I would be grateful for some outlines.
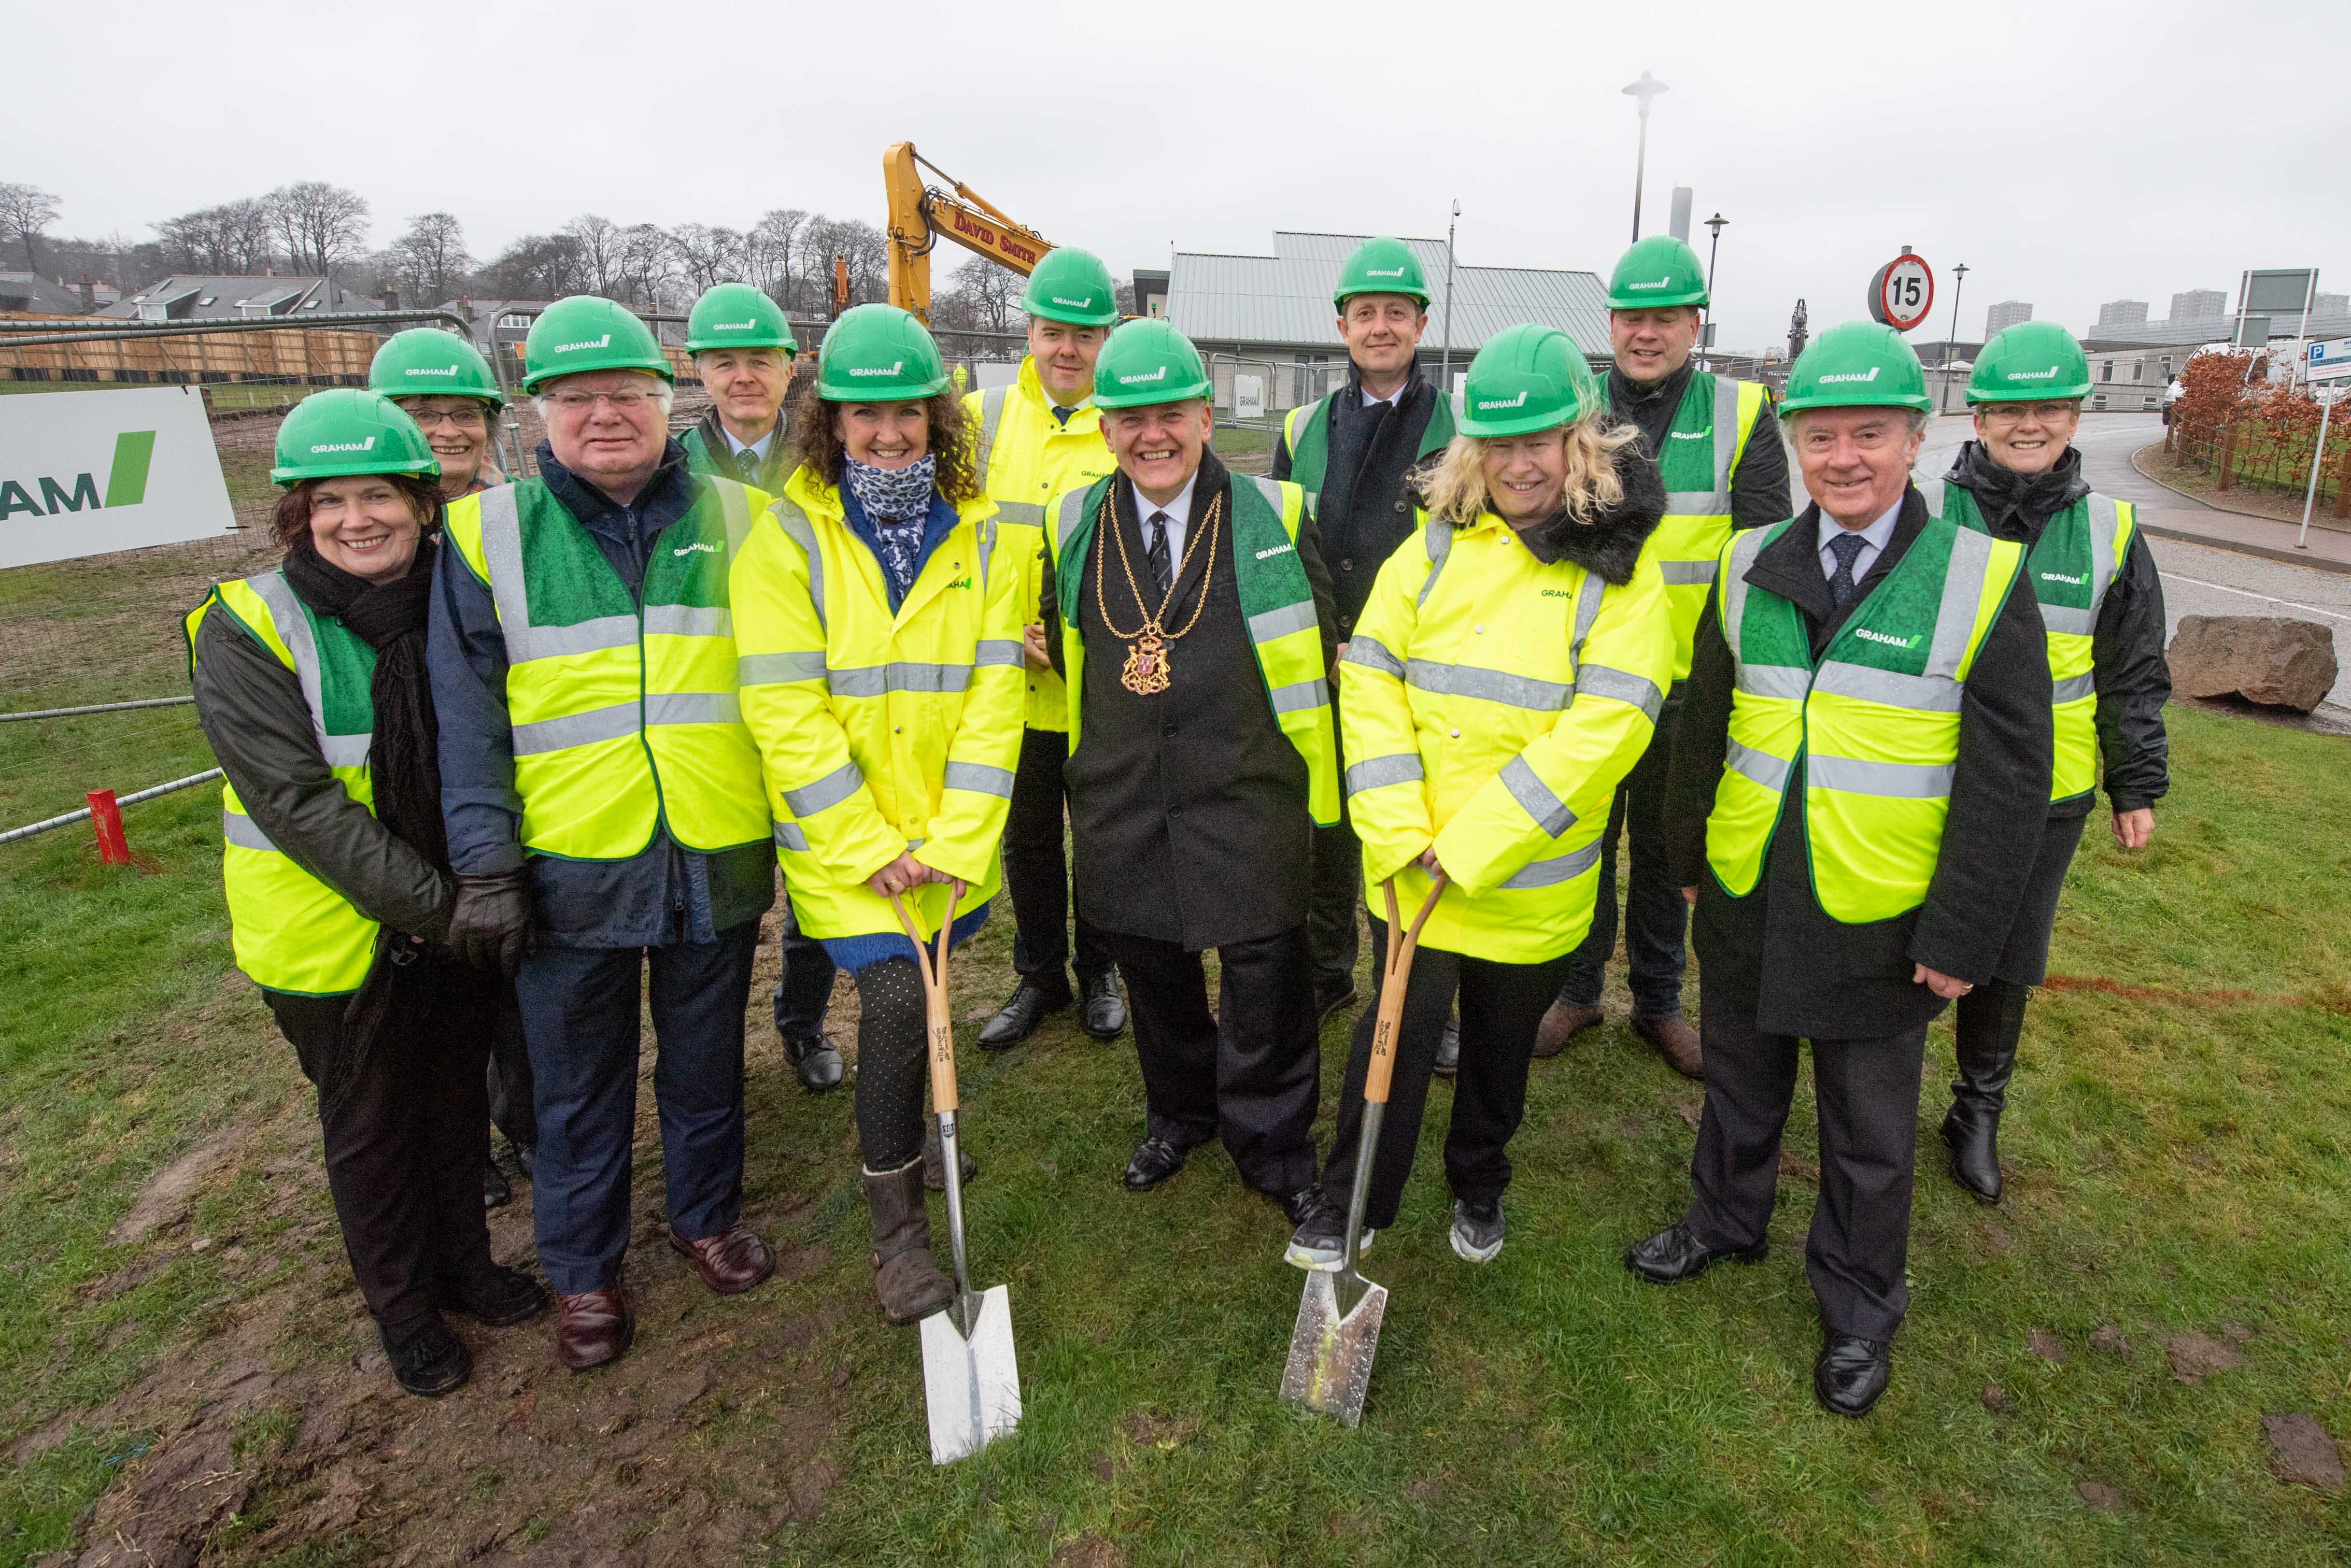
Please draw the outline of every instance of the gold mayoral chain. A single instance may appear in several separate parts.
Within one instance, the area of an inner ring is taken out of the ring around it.
[[[1167,646],[1190,632],[1200,618],[1208,592],[1224,496],[1220,490],[1212,499],[1203,528],[1195,528],[1156,612],[1145,609],[1121,531],[1117,529],[1112,505],[1114,486],[1103,499],[1098,517],[1098,532],[1108,531],[1114,541],[1128,585],[1144,620],[1138,632],[1131,635],[1117,629],[1113,622],[1103,587],[1103,552],[1096,549],[1096,592],[1105,628],[1113,638],[1132,643],[1120,677],[1125,688],[1140,695],[1155,695],[1168,689],[1173,676]],[[1207,539],[1208,562],[1192,615],[1181,629],[1169,632],[1162,623],[1203,537]]]

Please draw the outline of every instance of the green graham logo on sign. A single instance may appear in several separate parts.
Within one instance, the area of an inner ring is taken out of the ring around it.
[[[151,430],[119,434],[102,500],[92,473],[84,471],[65,480],[45,474],[27,483],[15,478],[0,479],[0,520],[22,512],[36,516],[138,506],[144,500],[157,433]]]

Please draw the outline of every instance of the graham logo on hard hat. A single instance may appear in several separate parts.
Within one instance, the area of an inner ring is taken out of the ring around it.
[[[755,320],[747,320],[737,323],[714,323],[712,329],[727,331],[748,330],[758,325]]]
[[[2053,364],[2046,371],[2035,372],[2011,371],[2005,379],[2011,382],[2023,381],[2053,380],[2059,374],[2060,367]]]
[[[455,377],[458,373],[458,367],[451,365],[441,368],[415,366],[407,368],[403,373],[407,376],[438,376]]]
[[[851,377],[896,377],[903,369],[904,361],[895,361],[887,367],[867,366],[848,366],[843,368]]]
[[[1670,287],[1674,280],[1669,277],[1648,282],[1627,282],[1621,287],[1629,291],[1655,290]]]
[[[1823,374],[1816,378],[1816,383],[1821,384],[1853,382],[1876,382],[1882,367],[1874,365],[1865,372],[1860,371]]]
[[[1404,276],[1404,268],[1397,267],[1391,269],[1375,269],[1368,268],[1364,270],[1364,277],[1400,277]]]
[[[608,331],[598,339],[555,345],[550,348],[549,353],[565,353],[584,350],[609,347],[611,334]]]
[[[1058,295],[1050,297],[1052,303],[1081,309],[1092,308],[1092,298],[1090,295],[1084,298],[1071,299]]]
[[[312,454],[340,452],[363,452],[372,450],[377,437],[371,435],[360,442],[350,443],[313,444],[309,449]]]
[[[1155,371],[1145,373],[1122,375],[1117,378],[1122,384],[1134,384],[1163,381],[1167,377],[1169,366],[1163,364]]]
[[[1477,405],[1481,412],[1497,409],[1520,407],[1526,403],[1528,396],[1527,391],[1523,389],[1514,397],[1507,400],[1479,401]]]

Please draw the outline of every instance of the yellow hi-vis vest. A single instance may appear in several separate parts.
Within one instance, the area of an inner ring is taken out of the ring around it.
[[[579,860],[623,860],[643,851],[662,823],[682,845],[705,853],[770,838],[758,752],[740,720],[727,574],[763,495],[731,480],[702,476],[695,505],[656,537],[640,595],[633,598],[590,537],[539,479],[527,479],[449,503],[448,536],[494,599],[510,664],[506,685],[524,846],[530,852]]]
[[[2053,691],[2054,762],[2052,801],[2068,800],[2094,790],[2097,777],[2094,635],[2104,599],[2121,571],[2135,525],[2134,505],[2092,492],[2049,519],[2024,566],[2046,631]],[[1938,480],[1919,486],[1930,510],[1968,529],[1988,533],[1988,525],[1967,490]]]
[[[1230,543],[1240,607],[1277,725],[1309,767],[1309,813],[1318,825],[1335,825],[1340,807],[1333,717],[1316,605],[1295,547],[1304,508],[1304,490],[1295,484],[1236,474],[1231,476]],[[1059,497],[1050,509],[1050,546],[1061,620],[1071,750],[1074,754],[1082,736],[1081,714],[1085,652],[1079,617],[1090,548],[1117,478],[1114,475]]]
[[[319,997],[359,990],[371,963],[380,925],[277,848],[244,811],[233,785],[223,784],[224,878],[235,962],[255,983],[271,990]],[[373,718],[370,690],[376,660],[375,650],[335,618],[317,618],[297,597],[281,571],[273,570],[241,581],[220,584],[183,621],[193,660],[197,628],[209,612],[226,613],[298,676],[316,741],[331,771],[351,799],[373,812],[370,755]]]
[[[1684,681],[1689,674],[1695,633],[1713,582],[1719,554],[1732,529],[1730,483],[1766,399],[1762,384],[1693,372],[1656,457],[1667,495],[1666,513],[1652,536],[1666,584],[1677,648],[1674,680]]]
[[[973,392],[964,399],[966,423],[976,432],[977,471],[986,496],[997,503],[999,547],[1023,571],[1026,624],[1037,624],[1041,615],[1045,507],[1053,497],[1111,474],[1116,466],[1100,430],[1101,413],[1089,402],[1071,414],[1066,425],[1056,423],[1031,358],[1023,360],[1016,384]],[[1068,727],[1067,700],[1061,676],[1050,669],[1024,668],[1026,728],[1059,732]]]
[[[967,912],[993,895],[1001,881],[998,851],[1021,743],[1022,580],[996,527],[996,505],[981,497],[961,505],[956,527],[934,549],[894,612],[880,562],[847,523],[841,492],[801,465],[761,517],[736,564],[732,589],[744,718],[760,751],[780,864],[800,927],[819,939],[899,933],[891,904],[867,888],[866,879],[904,852],[968,885],[959,908]],[[921,930],[935,931],[949,889],[927,883],[906,900]]]
[[[1792,767],[1803,760],[1803,810],[1813,893],[1830,917],[1850,925],[1893,919],[1923,904],[1937,863],[1958,753],[1963,687],[1980,647],[2022,570],[2022,549],[1932,517],[1891,570],[1851,612],[1814,664],[1802,616],[1791,601],[1745,581],[1758,553],[1799,519],[1734,534],[1719,560],[1718,613],[1736,669],[1728,753],[1707,831],[1707,859],[1724,892],[1745,897],[1760,882]]]

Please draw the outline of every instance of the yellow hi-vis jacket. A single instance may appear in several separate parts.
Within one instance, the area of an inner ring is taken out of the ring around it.
[[[1021,741],[1022,575],[998,532],[995,503],[981,497],[959,507],[959,524],[932,553],[894,614],[880,563],[847,525],[840,492],[801,465],[755,527],[734,568],[732,588],[743,716],[761,756],[778,857],[800,928],[818,939],[901,933],[890,902],[869,890],[865,880],[904,852],[968,885],[960,908],[974,909],[999,886],[999,845]],[[949,889],[934,883],[906,900],[925,934],[936,930]]]
[[[999,548],[1019,564],[1024,584],[1025,624],[1040,623],[1045,557],[1043,533],[1046,506],[1058,495],[1111,474],[1116,466],[1100,430],[1101,415],[1090,401],[1071,414],[1066,426],[1056,423],[1032,358],[1024,358],[1015,383],[970,393],[963,401],[967,424],[974,433],[977,471],[987,497],[998,504]],[[1061,732],[1069,727],[1063,679],[1053,669],[1023,668],[1026,684],[1025,724],[1028,728]]]
[[[1595,904],[1600,842],[1617,784],[1647,749],[1675,663],[1669,610],[1653,535],[1625,585],[1614,585],[1566,558],[1544,565],[1500,517],[1488,512],[1464,527],[1430,519],[1383,565],[1342,661],[1340,705],[1349,817],[1361,843],[1367,892],[1395,874],[1400,907],[1416,910],[1430,883],[1416,859],[1433,844],[1452,884],[1422,933],[1424,944],[1505,962],[1533,963],[1562,956],[1584,938]]]
[[[447,535],[469,568],[491,591],[509,660],[507,687],[523,845],[530,852],[581,860],[622,860],[643,852],[662,822],[683,846],[706,852],[763,841],[770,835],[756,752],[741,723],[735,686],[736,655],[727,593],[729,567],[765,496],[729,479],[702,476],[695,506],[657,536],[639,594],[634,597],[584,529],[540,479],[526,479],[448,503]]]
[[[1656,460],[1667,493],[1666,512],[1654,536],[1670,604],[1677,646],[1674,680],[1686,680],[1691,668],[1695,633],[1711,589],[1719,554],[1732,530],[1730,483],[1766,399],[1764,385],[1698,371],[1690,376]]]
[[[1745,580],[1758,553],[1801,518],[1735,534],[1725,547],[1717,580],[1718,615],[1736,670],[1727,756],[1705,835],[1708,864],[1726,894],[1744,897],[1758,886],[1795,759],[1803,758],[1803,820],[1815,894],[1827,915],[1850,925],[1894,919],[1923,904],[1936,869],[1958,757],[1964,686],[1980,648],[2022,570],[2022,549],[1932,517],[1894,567],[1854,609],[1815,662],[1802,614],[1791,601]]]
[[[2097,781],[2098,742],[2095,727],[2095,632],[2105,596],[2120,574],[2135,527],[2135,506],[2093,491],[2048,519],[2024,566],[2044,624],[2053,690],[2054,761],[2052,802],[2074,799],[2094,789]],[[1990,528],[1967,489],[1935,479],[1918,486],[1930,512],[1979,533]]]
[[[255,983],[271,990],[314,996],[342,995],[359,990],[371,964],[380,925],[275,846],[245,812],[233,785],[223,782],[224,878],[235,962]],[[208,612],[227,613],[298,676],[317,743],[332,773],[351,799],[373,812],[370,757],[373,720],[370,686],[377,658],[373,648],[335,619],[319,620],[301,603],[280,570],[220,585],[183,621],[193,660],[197,630]]]

